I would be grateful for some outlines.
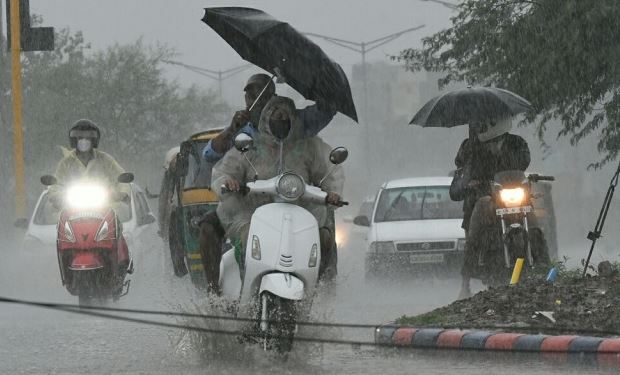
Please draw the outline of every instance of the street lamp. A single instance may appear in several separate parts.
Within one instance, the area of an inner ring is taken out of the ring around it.
[[[413,27],[399,32],[384,36],[374,40],[366,42],[357,42],[336,38],[315,33],[303,33],[306,35],[320,38],[339,46],[356,52],[361,54],[362,62],[362,66],[364,101],[364,121],[367,121],[367,83],[366,60],[366,54],[371,51],[379,47],[396,39],[404,34],[418,30],[426,26],[424,25]]]
[[[453,10],[456,10],[458,7],[458,5],[456,4],[441,0],[418,0],[421,1],[428,2],[432,2],[440,4],[444,6]]]
[[[162,62],[172,65],[180,66],[193,72],[207,77],[212,79],[218,81],[218,88],[220,99],[222,99],[222,87],[223,81],[231,77],[248,69],[254,65],[250,64],[246,64],[225,70],[213,70],[199,67],[182,63],[177,61],[167,60],[162,60]]]

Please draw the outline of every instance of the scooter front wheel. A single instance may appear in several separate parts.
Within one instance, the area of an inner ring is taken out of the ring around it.
[[[266,306],[268,326],[265,337],[266,343],[266,348],[273,348],[280,353],[288,353],[292,348],[296,329],[297,311],[297,307],[295,301],[285,299],[266,292]]]

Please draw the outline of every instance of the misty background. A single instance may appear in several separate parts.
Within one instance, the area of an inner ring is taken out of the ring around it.
[[[369,41],[406,29],[424,24],[424,28],[404,35],[366,54],[367,98],[364,102],[364,82],[360,54],[316,38],[312,38],[333,59],[342,65],[349,78],[360,120],[360,125],[339,114],[319,136],[333,146],[344,145],[350,149],[350,157],[345,166],[347,177],[344,197],[352,203],[340,214],[354,214],[362,199],[374,194],[382,182],[392,178],[448,174],[454,168],[454,156],[466,133],[466,127],[447,129],[424,129],[407,123],[427,100],[438,94],[437,73],[409,73],[389,58],[406,48],[419,47],[421,38],[447,27],[452,11],[436,3],[412,0],[394,0],[383,2],[349,0],[327,1],[264,0],[260,1],[134,0],[129,1],[61,0],[50,1],[30,0],[31,13],[43,17],[41,25],[83,33],[85,57],[90,58],[105,50],[140,43],[146,49],[167,48],[170,60],[222,72],[246,64],[221,38],[201,21],[204,7],[225,6],[249,6],[259,8],[300,30],[358,42]],[[159,188],[165,151],[195,132],[211,127],[227,126],[233,112],[243,106],[243,85],[248,76],[260,70],[250,68],[220,82],[172,64],[158,63],[163,79],[176,86],[181,98],[192,87],[197,91],[191,102],[197,107],[201,97],[205,103],[204,108],[189,108],[195,113],[203,113],[203,118],[159,118],[134,129],[131,123],[98,123],[104,131],[101,148],[112,153],[126,169],[135,172],[138,183],[154,192]],[[553,190],[558,225],[560,254],[569,254],[575,261],[585,255],[589,243],[584,236],[592,230],[615,166],[610,164],[597,172],[586,168],[599,159],[595,134],[574,147],[565,139],[555,140],[559,126],[550,126],[545,140],[551,148],[542,150],[533,126],[513,129],[529,142],[532,155],[530,171],[557,176]],[[67,146],[66,134],[72,122],[80,117],[80,107],[63,108],[61,100],[55,106],[56,113],[65,111],[66,117],[32,119],[39,124],[45,124],[45,136],[26,119],[26,167],[29,209],[33,207],[42,188],[38,181],[41,175],[51,173],[61,155],[58,145]],[[2,117],[0,140],[0,177],[4,183],[0,200],[2,228],[10,227],[14,219],[12,153],[12,126],[6,113]],[[604,233],[593,259],[595,263],[603,257],[618,260],[618,228],[620,206],[617,197],[612,205]],[[299,107],[311,104],[285,85],[277,85],[278,94],[293,97]],[[103,119],[110,110],[100,103],[90,103],[92,112],[98,105]],[[136,135],[135,140],[121,147],[118,143],[128,134]],[[51,102],[58,93],[52,91],[47,94]],[[35,105],[25,96],[25,108]],[[11,107],[4,99],[3,112]],[[10,87],[1,89],[6,94]]]

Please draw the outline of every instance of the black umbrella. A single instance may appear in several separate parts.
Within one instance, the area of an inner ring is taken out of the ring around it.
[[[340,112],[357,121],[357,113],[354,105],[348,80],[341,67],[330,59],[319,47],[288,24],[280,21],[257,9],[237,7],[224,7],[220,8],[207,8],[203,21],[219,34],[244,59],[272,73],[283,77],[287,83],[307,99],[324,101]]]
[[[502,118],[515,115],[533,109],[528,101],[516,94],[506,90],[490,87],[481,87],[473,88],[469,87],[448,92],[432,99],[423,106],[416,114],[410,123],[420,125],[424,127],[451,127],[488,119]]]

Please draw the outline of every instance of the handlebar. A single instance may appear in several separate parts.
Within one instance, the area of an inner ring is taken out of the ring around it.
[[[225,194],[232,193],[236,192],[230,189],[225,185],[221,185],[220,190],[220,194]],[[246,186],[241,186],[239,192],[239,193],[244,194],[244,195],[249,193],[250,192],[250,188]],[[332,205],[337,207],[348,206],[350,202],[345,201],[341,201],[336,204]]]
[[[531,181],[535,182],[542,181],[555,181],[555,177],[553,176],[549,176],[534,174],[530,174],[532,175],[528,175],[528,179]]]

